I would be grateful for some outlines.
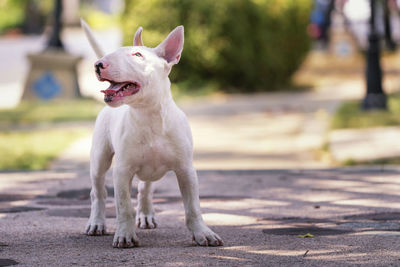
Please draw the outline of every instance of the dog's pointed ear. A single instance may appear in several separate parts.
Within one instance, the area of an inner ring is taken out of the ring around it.
[[[83,28],[87,38],[90,44],[96,55],[99,59],[103,57],[105,54],[103,50],[101,48],[99,44],[95,38],[93,33],[88,24],[81,18],[80,20],[82,28]]]
[[[177,27],[168,35],[166,39],[155,48],[155,53],[159,56],[165,59],[170,66],[171,66],[178,63],[180,59],[183,48],[184,40],[184,28],[182,25]]]
[[[143,46],[142,38],[142,34],[143,28],[141,27],[139,27],[135,34],[133,42],[133,46]]]

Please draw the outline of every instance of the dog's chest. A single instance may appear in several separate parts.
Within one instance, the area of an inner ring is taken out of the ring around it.
[[[134,138],[130,137],[123,142],[124,144],[123,155],[121,155],[125,160],[129,160],[129,164],[135,169],[136,174],[141,180],[148,181],[154,181],[159,179],[168,171],[172,169],[175,161],[174,152],[174,147],[167,136],[159,133],[155,134],[150,131],[142,131],[135,134]]]

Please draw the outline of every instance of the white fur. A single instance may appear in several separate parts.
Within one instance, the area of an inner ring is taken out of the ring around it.
[[[134,43],[141,46],[123,47],[105,56],[101,60],[109,66],[104,71],[104,76],[117,82],[130,81],[138,82],[141,87],[140,91],[115,103],[108,103],[113,107],[105,107],[98,116],[95,127],[90,160],[91,164],[90,170],[92,183],[91,200],[92,200],[91,213],[86,229],[87,235],[100,235],[105,233],[105,208],[106,194],[104,178],[106,172],[109,168],[114,157],[113,175],[117,216],[117,228],[113,242],[113,247],[132,247],[138,245],[138,239],[135,233],[135,222],[139,228],[155,228],[157,225],[152,204],[152,182],[158,180],[164,176],[166,172],[171,170],[176,173],[185,208],[186,224],[197,244],[217,246],[222,244],[221,238],[207,227],[203,221],[200,210],[197,175],[192,163],[193,146],[191,132],[186,116],[175,104],[171,95],[168,75],[173,65],[179,61],[183,45],[183,27],[179,26],[157,47],[152,49],[142,46],[141,35],[141,27],[136,34]],[[140,179],[137,210],[135,215],[130,199],[130,193],[134,176]],[[131,56],[136,52],[140,52],[143,57]]]
[[[81,25],[84,30],[85,33],[96,55],[99,58],[103,57],[105,54],[101,48],[98,44],[90,28],[86,22],[81,18]]]

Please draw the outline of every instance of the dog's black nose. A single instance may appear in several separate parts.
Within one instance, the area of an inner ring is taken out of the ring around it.
[[[98,62],[95,66],[96,70],[96,73],[100,76],[101,75],[100,70],[100,69],[104,69],[103,63],[102,62]]]

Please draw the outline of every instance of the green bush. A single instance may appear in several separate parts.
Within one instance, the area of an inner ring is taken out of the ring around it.
[[[49,168],[49,163],[59,155],[66,148],[77,139],[90,133],[89,129],[79,128],[60,128],[58,129],[19,131],[0,132],[0,151],[2,151],[0,158],[0,170],[34,170]]]
[[[125,0],[126,4],[122,19],[125,45],[131,45],[133,36],[139,25],[144,27],[143,39],[146,46],[153,47],[163,40],[172,29],[181,24],[185,26],[185,45],[181,61],[171,75],[173,80],[210,81],[215,82],[228,91],[267,91],[276,90],[288,85],[291,77],[303,60],[310,46],[310,41],[306,33],[306,27],[308,23],[311,6],[311,0],[204,0],[200,1],[188,0]]]
[[[6,33],[9,30],[14,30],[18,29],[25,33],[31,34],[34,33],[36,34],[41,33],[42,30],[46,21],[46,17],[49,15],[52,10],[53,6],[53,0],[0,0],[0,34]]]
[[[23,21],[25,4],[24,1],[20,0],[2,0],[4,1],[0,1],[0,34],[9,29],[22,26]]]
[[[96,118],[98,113],[104,106],[104,104],[91,99],[80,98],[82,99],[65,100],[41,101],[23,101],[16,107],[12,109],[0,109],[0,131],[9,128],[25,125],[45,124],[63,122],[94,121]]]

